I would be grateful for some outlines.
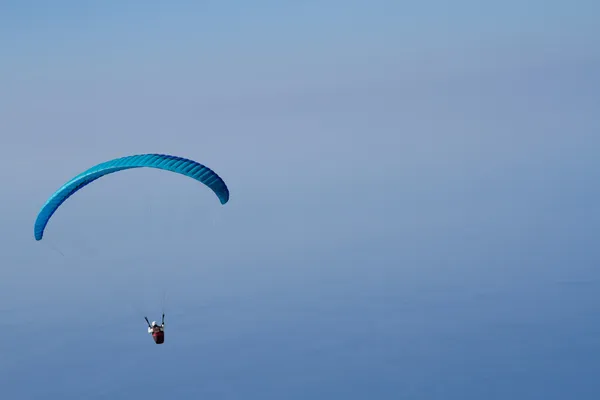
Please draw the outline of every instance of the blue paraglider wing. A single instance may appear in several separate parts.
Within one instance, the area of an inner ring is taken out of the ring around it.
[[[62,203],[81,188],[108,174],[128,169],[145,167],[154,168],[175,172],[192,178],[208,186],[217,196],[223,205],[229,201],[229,191],[225,183],[214,171],[203,165],[191,160],[170,155],[158,154],[140,154],[114,159],[94,166],[71,179],[54,193],[46,202],[41,209],[35,221],[34,234],[36,240],[41,240],[49,220]]]

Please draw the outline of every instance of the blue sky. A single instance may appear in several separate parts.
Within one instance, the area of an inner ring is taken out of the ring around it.
[[[600,394],[599,288],[600,168],[600,35],[598,2],[512,1],[490,4],[475,1],[402,3],[389,1],[226,2],[4,1],[0,7],[0,131],[5,152],[1,161],[3,254],[0,305],[5,331],[0,347],[3,394],[12,399],[134,399],[157,395],[181,399],[508,399],[597,399]],[[125,171],[97,181],[69,199],[53,217],[41,242],[33,240],[34,218],[47,197],[74,174],[110,158],[144,152],[161,152],[192,158],[216,170],[230,186],[231,201],[222,207],[210,191],[187,178],[155,170]],[[167,318],[166,345],[156,347],[147,335],[142,317],[159,318],[165,291]]]

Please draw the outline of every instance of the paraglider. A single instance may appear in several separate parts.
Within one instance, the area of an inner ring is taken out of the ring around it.
[[[148,325],[148,333],[152,335],[153,339],[156,344],[163,344],[164,342],[164,317],[165,315],[163,313],[162,318],[161,325],[158,325],[156,321],[154,321],[150,324],[147,317],[145,317],[145,319]]]
[[[211,169],[195,161],[175,156],[163,154],[138,154],[119,158],[100,163],[73,177],[50,196],[37,215],[34,226],[34,236],[37,241],[42,240],[47,225],[52,216],[63,203],[75,193],[87,185],[106,175],[133,168],[154,168],[178,173],[196,180],[205,185],[214,192],[223,206],[229,199],[229,190],[224,181]],[[145,316],[148,326],[148,333],[151,334],[156,344],[164,344],[164,314],[163,312],[161,326],[154,321],[151,325]]]

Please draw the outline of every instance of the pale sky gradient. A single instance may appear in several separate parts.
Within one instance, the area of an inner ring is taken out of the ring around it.
[[[177,399],[511,400],[600,399],[600,245],[600,1],[415,2],[381,1],[228,2],[218,1],[9,1],[0,3],[0,131],[4,152],[0,174],[2,185],[0,311],[5,325],[0,346],[0,380],[6,399],[141,399],[153,395]],[[232,200],[223,207],[209,190],[186,177],[155,170],[124,171],[101,179],[69,199],[53,217],[41,242],[33,240],[33,222],[44,201],[70,177],[97,163],[119,156],[149,152],[169,153],[194,159],[214,169],[229,185]],[[156,347],[144,329],[143,314],[158,320],[165,289],[167,318],[166,344]]]

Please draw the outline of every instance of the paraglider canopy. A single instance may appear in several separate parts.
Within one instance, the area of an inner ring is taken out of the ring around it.
[[[229,191],[224,181],[211,169],[195,161],[171,155],[159,154],[138,154],[114,159],[96,165],[74,177],[53,193],[40,210],[37,216],[34,227],[34,235],[36,240],[41,240],[48,222],[57,209],[71,196],[79,190],[96,180],[106,175],[128,169],[148,167],[174,172],[194,179],[204,184],[216,194],[221,204],[226,204],[229,199]]]

